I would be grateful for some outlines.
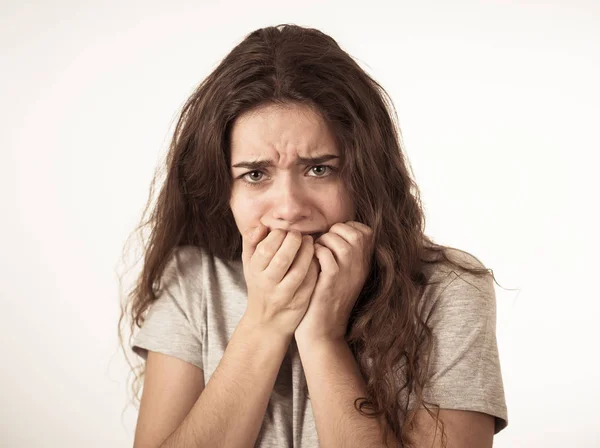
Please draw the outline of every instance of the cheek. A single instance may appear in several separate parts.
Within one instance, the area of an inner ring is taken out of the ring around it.
[[[319,201],[318,206],[321,212],[325,216],[328,223],[343,222],[351,219],[350,217],[351,211],[348,206],[348,201],[344,198],[338,195],[337,192],[333,192],[329,195],[323,195],[323,199]]]
[[[334,196],[336,200],[328,201],[329,205],[336,213],[340,222],[349,220],[353,220],[354,214],[355,213],[353,201],[348,191],[344,187],[339,187]]]
[[[256,221],[259,216],[260,218],[261,208],[261,202],[255,198],[234,193],[230,200],[230,207],[237,223],[240,223]]]

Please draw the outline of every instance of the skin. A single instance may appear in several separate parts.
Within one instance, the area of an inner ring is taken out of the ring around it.
[[[315,244],[315,256],[318,260],[320,271],[316,285],[313,291],[307,312],[295,331],[296,341],[307,341],[312,344],[318,342],[344,342],[344,337],[350,315],[366,279],[369,271],[373,245],[372,231],[368,226],[354,221],[349,221],[345,223],[337,223],[332,226],[329,232],[320,237]]]
[[[366,395],[366,386],[355,361],[343,338],[349,315],[367,276],[373,249],[373,231],[366,225],[353,221],[355,213],[351,198],[335,171],[322,167],[323,163],[339,168],[339,159],[299,166],[295,164],[299,157],[314,157],[327,154],[340,155],[330,132],[321,117],[309,108],[296,105],[283,107],[269,105],[239,116],[232,130],[231,153],[233,186],[230,204],[239,232],[244,233],[260,223],[270,231],[278,229],[316,235],[314,258],[318,259],[320,272],[306,313],[296,330],[295,334],[307,379],[320,442],[325,446],[365,446],[363,440],[373,441],[379,438],[385,422],[362,418],[353,409],[354,398]],[[493,436],[493,416],[476,412],[442,409],[439,414],[446,426],[450,446],[491,447]],[[441,446],[439,438],[432,442],[435,427],[426,412],[421,410],[417,416],[419,430],[411,434],[415,446]],[[257,170],[232,165],[258,159],[272,159],[274,166]],[[386,446],[395,446],[398,441],[390,434]]]
[[[321,165],[330,165],[334,168],[340,168],[340,159],[327,160],[320,165],[295,165],[299,157],[314,157],[328,154],[341,156],[332,135],[322,118],[308,107],[298,105],[280,106],[268,105],[241,115],[233,125],[231,139],[231,167],[233,181],[230,205],[236,224],[241,233],[261,223],[270,231],[277,229],[288,231],[297,230],[303,234],[326,233],[334,223],[350,221],[354,216],[353,202],[336,172]],[[275,166],[253,171],[248,168],[234,166],[240,162],[271,159]]]
[[[267,105],[244,114],[234,123],[231,139],[231,157],[233,184],[230,204],[237,226],[241,233],[261,223],[270,231],[278,229],[316,235],[314,255],[320,271],[306,314],[295,332],[296,340],[343,340],[349,316],[367,276],[373,247],[371,229],[366,225],[353,221],[354,213],[353,202],[338,174],[340,166],[340,154],[330,131],[321,116],[308,107],[293,104],[285,106]],[[271,159],[274,163],[271,167],[238,166],[246,162]],[[337,156],[327,161],[297,163],[299,158],[318,157],[325,155]]]

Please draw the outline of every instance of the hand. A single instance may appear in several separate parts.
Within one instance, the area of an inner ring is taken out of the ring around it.
[[[268,330],[273,330],[279,335],[291,337],[306,311],[318,276],[318,266],[313,261],[314,249],[312,236],[302,236],[300,232],[287,232],[277,229],[272,231],[265,237],[266,227],[260,224],[253,235],[251,229],[243,234],[243,246],[242,255],[243,269],[248,291],[248,303],[243,319]]]
[[[374,246],[373,241],[373,232],[371,228],[355,221],[348,221],[344,223],[335,223],[328,232],[315,241],[315,255],[320,266],[320,272],[306,313],[294,333],[296,340],[343,340],[345,335],[350,315],[369,273]]]

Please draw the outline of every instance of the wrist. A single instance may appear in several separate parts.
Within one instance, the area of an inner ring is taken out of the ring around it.
[[[283,345],[288,346],[293,336],[293,332],[288,334],[280,331],[267,325],[257,322],[246,315],[244,315],[238,324],[238,328],[246,334],[257,335],[261,341],[265,341],[265,343],[272,343],[275,345]]]
[[[295,335],[296,342],[299,349],[309,348],[311,350],[315,350],[321,348],[326,348],[331,347],[338,346],[342,344],[347,345],[345,338],[342,336],[325,336],[321,335],[317,336],[311,335]]]

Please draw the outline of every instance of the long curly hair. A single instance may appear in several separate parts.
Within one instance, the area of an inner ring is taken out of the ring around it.
[[[143,242],[143,265],[135,284],[122,301],[118,326],[121,346],[127,356],[128,349],[123,344],[123,318],[130,317],[130,342],[135,328],[142,326],[146,312],[156,298],[158,284],[167,260],[178,246],[194,245],[226,260],[241,260],[242,240],[229,205],[232,180],[230,172],[230,133],[235,119],[245,112],[264,104],[296,104],[308,106],[319,112],[329,126],[341,154],[340,176],[354,200],[357,220],[373,228],[375,248],[370,272],[350,318],[346,338],[367,384],[367,397],[361,397],[354,404],[359,413],[377,418],[383,415],[402,447],[411,447],[408,431],[419,408],[425,408],[434,419],[430,406],[440,408],[434,403],[427,403],[423,397],[432,345],[432,332],[427,323],[431,311],[422,306],[424,288],[430,281],[424,265],[445,262],[477,275],[494,275],[491,269],[460,264],[449,256],[450,247],[438,245],[424,233],[425,219],[418,189],[403,151],[396,110],[384,89],[370,76],[330,37],[319,30],[287,24],[259,29],[251,33],[233,49],[194,91],[182,108],[166,160],[166,177],[157,198],[153,200],[158,173],[154,177],[148,202],[136,232],[148,231]],[[133,394],[137,403],[145,366],[135,368],[129,363],[134,373]],[[416,395],[416,405],[411,408],[399,398],[404,390]],[[400,382],[397,375],[400,364],[406,366]],[[444,436],[443,423],[435,413],[435,420]]]

